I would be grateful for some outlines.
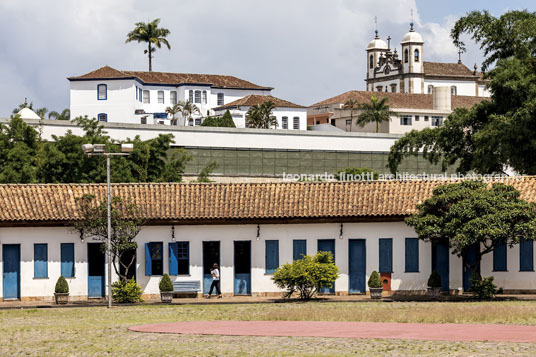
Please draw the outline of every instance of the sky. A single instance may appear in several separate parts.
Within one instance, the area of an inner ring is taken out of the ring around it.
[[[303,105],[309,105],[350,90],[363,90],[366,71],[366,45],[374,36],[375,16],[380,37],[384,39],[389,35],[400,53],[400,40],[409,29],[412,9],[415,27],[425,41],[423,55],[425,61],[454,62],[459,58],[448,34],[455,21],[469,11],[486,9],[497,16],[511,9],[535,9],[532,0],[487,1],[431,0],[224,0],[178,0],[174,1],[154,0],[48,0],[0,0],[0,33],[4,34],[0,48],[0,117],[7,117],[26,97],[38,107],[59,111],[69,107],[69,83],[66,77],[81,75],[106,65],[125,70],[148,70],[148,60],[144,53],[145,45],[136,43],[125,44],[126,34],[133,29],[135,23],[161,18],[161,26],[170,30],[169,41],[172,49],[163,48],[156,51],[153,66],[154,71],[221,74],[232,75],[261,85],[274,87],[273,95]],[[468,52],[462,55],[462,61],[471,68],[483,61],[478,46],[469,42]]]

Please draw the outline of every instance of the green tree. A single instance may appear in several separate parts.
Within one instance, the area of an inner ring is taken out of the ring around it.
[[[506,244],[511,247],[519,243],[521,239],[534,240],[536,236],[536,204],[527,202],[520,198],[520,193],[511,186],[500,183],[494,183],[489,189],[486,183],[475,181],[464,181],[464,182],[439,186],[433,190],[433,196],[417,206],[418,212],[405,220],[408,225],[413,227],[419,238],[428,241],[447,241],[453,253],[463,258],[469,248],[477,245],[484,248],[479,250],[475,265],[466,265],[476,277],[480,277],[478,270],[482,256],[491,252],[499,245]]]
[[[201,126],[214,127],[236,127],[231,114],[228,109],[222,117],[210,117],[210,116],[203,120]]]
[[[343,105],[343,109],[351,111],[350,112],[350,119],[352,123],[353,121],[353,116],[354,112],[361,108],[357,100],[352,98],[349,98]]]
[[[275,104],[271,101],[266,101],[261,104],[251,106],[246,114],[247,121],[248,127],[253,128],[257,128],[268,129],[273,127],[276,128],[277,126],[277,120],[275,116],[273,116],[273,111],[275,108]]]
[[[48,117],[49,119],[62,120],[70,120],[70,109],[64,109],[61,113],[54,111],[49,112]]]
[[[167,114],[171,115],[171,125],[177,125],[178,119],[176,116],[177,114],[182,113],[182,107],[180,103],[178,103],[171,106],[167,107],[165,111]]]
[[[536,174],[536,124],[536,42],[536,13],[525,11],[509,11],[497,19],[486,11],[470,13],[457,21],[451,33],[454,43],[463,50],[466,46],[460,39],[462,35],[468,34],[479,44],[485,56],[482,66],[484,70],[495,64],[494,68],[484,74],[491,94],[490,98],[468,109],[458,108],[452,113],[441,127],[410,132],[400,139],[392,146],[389,157],[389,165],[391,172],[395,173],[403,157],[418,155],[422,149],[424,157],[433,163],[441,163],[444,169],[451,165],[457,165],[457,172],[499,173],[510,167],[521,174]]]
[[[126,259],[126,253],[137,249],[138,244],[135,239],[141,230],[145,222],[141,217],[140,210],[136,205],[128,202],[119,197],[112,197],[111,204],[111,242],[108,246],[107,201],[97,202],[95,195],[86,194],[76,199],[80,219],[73,222],[72,224],[75,230],[79,235],[81,239],[85,239],[92,238],[103,243],[103,249],[106,251],[110,250],[112,254],[113,267],[123,283],[127,283],[128,277],[121,272],[128,272],[135,261],[135,254],[130,259]],[[123,269],[119,269],[119,264]]]
[[[37,131],[28,125],[16,114],[11,119],[8,125],[0,124],[0,183],[33,183],[38,182],[38,178],[37,159],[36,155],[38,151],[39,140]]]
[[[143,53],[148,54],[149,64],[149,71],[152,71],[152,63],[153,53],[157,48],[161,48],[164,45],[171,49],[169,42],[166,38],[171,32],[167,29],[158,27],[160,19],[156,19],[148,23],[140,22],[136,22],[134,30],[128,33],[125,43],[128,43],[133,41],[142,42],[146,42],[148,47]]]
[[[179,101],[178,105],[183,118],[183,125],[185,126],[189,124],[189,123],[192,119],[194,114],[200,114],[200,111],[198,107],[194,103],[189,100],[185,101]]]
[[[369,123],[376,123],[376,133],[380,132],[379,131],[379,124],[390,121],[392,116],[396,116],[397,114],[391,110],[387,103],[389,97],[385,97],[380,100],[374,95],[371,95],[371,99],[370,103],[364,103],[357,106],[362,112],[358,117],[356,124],[362,127]]]
[[[212,181],[209,178],[210,173],[212,173],[218,166],[218,165],[215,161],[211,161],[201,170],[198,176],[197,181],[198,182],[203,182],[207,183]]]
[[[272,278],[276,286],[282,289],[286,289],[285,297],[290,298],[295,292],[299,294],[300,299],[308,300],[315,296],[321,288],[330,288],[339,275],[339,269],[334,263],[331,252],[317,252],[315,256],[306,255],[301,259],[285,264],[277,269],[274,273]]]

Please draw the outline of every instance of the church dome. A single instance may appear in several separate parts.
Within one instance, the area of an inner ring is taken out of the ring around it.
[[[367,48],[367,50],[377,49],[386,50],[388,49],[387,43],[379,38],[378,36],[378,32],[376,30],[376,35],[374,39],[368,43]]]
[[[410,30],[410,31],[403,36],[401,43],[423,43],[423,41],[422,36],[418,33],[414,31],[413,27],[413,23],[411,23]]]
[[[41,119],[34,111],[26,107],[22,109],[17,113],[20,117],[22,118],[20,119]]]

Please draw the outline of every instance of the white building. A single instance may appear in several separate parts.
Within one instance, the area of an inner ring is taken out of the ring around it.
[[[401,43],[401,59],[396,48],[392,51],[390,47],[390,36],[387,43],[380,39],[377,31],[374,39],[366,47],[367,58],[366,87],[368,91],[400,93],[431,94],[434,88],[440,86],[448,86],[453,95],[490,97],[490,93],[486,87],[486,82],[482,77],[482,73],[477,71],[477,65],[472,71],[459,60],[457,63],[448,63],[428,62],[424,61],[424,42],[421,35],[415,31],[411,22],[410,31],[403,36]]]
[[[282,292],[272,283],[271,275],[278,266],[319,250],[331,251],[341,272],[332,292],[341,295],[367,292],[366,281],[373,270],[380,271],[385,290],[409,293],[423,291],[433,268],[442,276],[443,287],[455,293],[467,290],[470,274],[463,269],[462,259],[450,254],[447,245],[426,243],[417,239],[414,231],[404,223],[403,218],[414,212],[416,204],[430,196],[437,182],[379,182],[235,184],[113,184],[112,193],[137,204],[148,222],[136,239],[138,246],[135,256],[135,269],[129,272],[142,288],[145,297],[157,297],[158,283],[163,273],[169,273],[173,281],[200,281],[205,292],[210,282],[209,268],[216,262],[221,266],[221,286],[224,295],[278,295]],[[105,259],[99,243],[88,237],[84,240],[69,226],[78,216],[75,199],[87,193],[94,193],[99,201],[105,200],[105,184],[66,184],[62,185],[0,185],[0,240],[2,271],[0,286],[0,297],[4,300],[51,300],[57,278],[63,274],[69,283],[71,300],[103,297],[106,293],[104,283],[106,279]],[[481,275],[495,277],[495,283],[506,292],[536,292],[533,241],[484,255],[481,265]],[[524,199],[535,201],[536,181],[533,177],[513,183]]]
[[[277,121],[277,125],[276,129],[299,130],[306,130],[307,122],[307,112],[306,107],[298,105],[282,99],[271,96],[253,95],[248,96],[218,107],[214,108],[215,115],[222,115],[229,109],[237,128],[243,128],[247,127],[247,111],[253,106],[262,104],[267,101],[271,101],[276,106],[272,112]]]
[[[166,112],[166,107],[171,107],[179,102],[189,100],[199,108],[199,113],[194,115],[191,123],[181,123],[192,126],[201,124],[201,118],[214,114],[212,109],[252,94],[259,95],[269,95],[273,88],[258,85],[232,76],[220,75],[171,73],[159,72],[122,71],[106,66],[80,76],[69,77],[70,85],[70,102],[71,118],[88,115],[104,122],[143,124],[170,124],[171,118]]]

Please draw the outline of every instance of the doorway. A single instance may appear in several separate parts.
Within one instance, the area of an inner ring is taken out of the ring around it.
[[[444,241],[433,241],[432,244],[432,270],[437,271],[441,278],[442,288],[440,288],[444,291],[449,291],[449,249],[448,242]]]
[[[349,239],[349,293],[366,293],[366,248],[365,239]]]
[[[470,246],[465,253],[462,260],[463,268],[463,288],[464,292],[468,292],[472,285],[472,270],[466,265],[468,264],[472,266],[478,262],[478,255],[480,251],[480,247],[478,243]],[[478,273],[480,273],[480,264],[477,268]]]
[[[234,241],[234,295],[251,295],[251,241]]]
[[[220,289],[221,287],[221,275],[220,252],[220,241],[204,241],[203,244],[203,294],[206,295],[208,294],[212,282],[212,278],[210,270],[212,269],[214,263],[217,263],[220,268]]]
[[[13,300],[20,299],[20,244],[2,244],[3,278],[3,300]]]
[[[101,298],[105,296],[105,260],[104,243],[87,243],[88,259],[88,298]]]

